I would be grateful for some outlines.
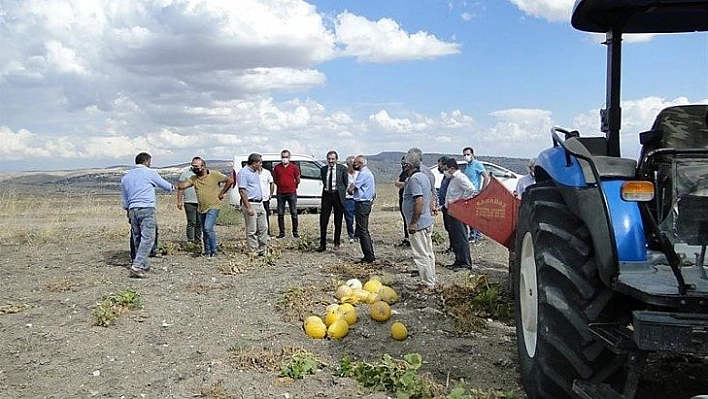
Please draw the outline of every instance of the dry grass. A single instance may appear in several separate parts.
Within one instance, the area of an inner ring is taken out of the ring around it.
[[[0,315],[4,314],[8,314],[19,313],[24,311],[33,307],[33,305],[22,303],[16,303],[12,304],[4,305],[0,306]]]
[[[251,346],[239,346],[230,348],[232,365],[239,370],[247,370],[271,372],[279,371],[284,361],[291,358],[295,355],[310,355],[304,348],[284,345],[276,348],[259,348]]]
[[[321,313],[316,311],[317,306],[326,306],[330,304],[332,299],[332,292],[329,287],[323,287],[310,286],[306,287],[290,287],[276,303],[276,309],[281,312],[283,319],[288,322],[301,321],[307,317],[314,314]]]

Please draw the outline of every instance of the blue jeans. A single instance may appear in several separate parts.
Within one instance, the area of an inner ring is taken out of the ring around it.
[[[219,209],[210,209],[204,213],[200,213],[199,216],[202,227],[205,255],[209,256],[217,253],[217,239],[214,227],[215,223],[220,211]]]
[[[348,198],[345,200],[344,213],[348,237],[353,239],[355,236],[355,227],[354,223],[355,219],[355,202],[352,198]]]
[[[128,211],[128,216],[130,221],[133,244],[136,249],[135,256],[133,260],[132,266],[140,269],[149,270],[149,255],[155,242],[157,225],[155,208],[148,207],[144,208],[133,208]]]

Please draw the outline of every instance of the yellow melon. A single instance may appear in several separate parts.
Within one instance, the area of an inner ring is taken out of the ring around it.
[[[392,288],[384,285],[379,289],[378,294],[382,300],[389,304],[393,304],[397,302],[398,300],[398,295],[396,291]]]
[[[304,320],[304,324],[305,326],[312,323],[322,323],[324,324],[323,320],[320,317],[316,316],[313,315],[308,317]]]
[[[390,319],[391,315],[391,310],[389,304],[383,301],[377,301],[370,306],[370,317],[377,321],[384,322]]]
[[[344,297],[348,296],[352,294],[353,290],[350,286],[349,286],[345,284],[340,286],[339,286],[335,293],[335,297],[340,300]]]
[[[327,336],[332,339],[340,339],[347,335],[349,328],[349,324],[343,319],[339,319],[332,323],[327,329]]]
[[[352,304],[348,303],[344,303],[344,304],[339,305],[338,310],[342,313],[346,313],[350,311],[355,309],[355,308]]]
[[[356,311],[356,310],[352,305],[351,309],[347,308],[348,309],[342,311],[340,307],[340,312],[342,313],[342,317],[350,326],[355,324],[356,323],[358,319]]]
[[[337,320],[341,319],[343,315],[342,314],[338,309],[330,309],[325,312],[324,323],[326,326],[330,326],[332,324]]]
[[[319,322],[313,321],[315,322],[305,323],[304,325],[304,329],[307,335],[312,338],[319,339],[324,338],[327,332],[327,328],[325,324],[320,320]]]
[[[401,341],[406,339],[408,335],[408,332],[406,327],[403,323],[399,322],[396,322],[391,325],[390,332],[391,330],[391,336],[396,340]]]
[[[362,289],[355,289],[352,295],[353,296],[358,299],[359,302],[366,302],[367,299],[370,294],[370,292],[366,290]]]
[[[381,300],[381,297],[376,293],[370,293],[366,300],[366,303],[370,305],[376,302]]]
[[[382,284],[379,280],[371,279],[365,283],[363,287],[363,289],[371,293],[377,293],[382,286]]]

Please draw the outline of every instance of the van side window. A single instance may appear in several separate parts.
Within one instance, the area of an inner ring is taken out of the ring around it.
[[[319,166],[313,162],[307,161],[300,161],[301,178],[308,179],[315,179],[320,180],[320,166]]]

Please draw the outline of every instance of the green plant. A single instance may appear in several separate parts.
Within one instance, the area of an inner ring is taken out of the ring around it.
[[[313,239],[307,234],[301,234],[297,242],[297,249],[303,252],[309,252],[314,251],[315,247],[315,243]]]
[[[374,391],[384,391],[394,393],[398,399],[420,399],[436,397],[443,393],[443,387],[433,381],[430,377],[418,375],[418,371],[422,364],[422,356],[416,353],[405,354],[403,360],[396,360],[386,353],[378,363],[354,362],[346,356],[341,360],[338,375],[342,377],[349,377],[358,381],[361,385]]]
[[[481,291],[470,300],[470,305],[474,312],[480,317],[490,317],[497,320],[506,321],[511,319],[512,311],[512,307],[509,301],[501,295],[501,290],[498,284],[492,283],[488,283],[477,288]]]
[[[97,305],[93,312],[95,319],[95,325],[107,327],[114,322],[117,317],[126,312],[141,306],[141,299],[139,294],[133,290],[130,289],[116,293],[108,295],[103,298],[102,302]]]
[[[214,224],[221,226],[237,226],[244,223],[243,216],[242,212],[236,208],[232,206],[226,206],[222,207],[216,220]]]
[[[445,398],[448,399],[513,399],[517,398],[516,392],[512,391],[487,390],[471,389],[467,390],[463,385],[459,384],[450,391]]]
[[[445,239],[443,235],[443,234],[438,231],[433,231],[431,235],[431,238],[434,245],[441,245],[445,243]]]
[[[295,379],[302,379],[305,375],[314,373],[317,369],[323,366],[323,363],[318,360],[315,356],[305,351],[293,354],[290,358],[283,361],[281,368],[281,376],[289,377]]]

